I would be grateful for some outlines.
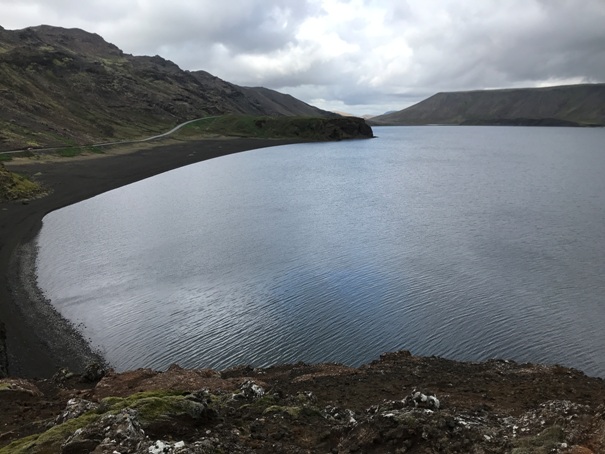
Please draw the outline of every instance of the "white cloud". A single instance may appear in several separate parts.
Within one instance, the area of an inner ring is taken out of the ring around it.
[[[170,2],[155,0],[0,0],[2,26],[12,29],[41,24],[80,28],[97,33],[129,53],[160,55],[189,70],[202,69],[232,82],[250,86],[261,85],[287,92],[317,106],[361,114],[399,109],[439,91],[524,86],[539,86],[570,82],[605,82],[605,3],[601,0],[508,0],[496,1],[458,0],[234,0],[174,0]]]

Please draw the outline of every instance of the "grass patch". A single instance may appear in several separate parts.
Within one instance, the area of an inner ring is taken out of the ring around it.
[[[29,150],[22,150],[24,151],[15,152],[7,154],[2,153],[1,155],[0,153],[0,162],[8,162],[14,160],[12,159],[21,158],[30,158],[35,156],[35,153]]]
[[[43,133],[51,144],[52,142],[59,143],[67,147],[77,147],[77,144],[73,138],[65,136],[55,132],[51,131],[47,131]]]
[[[105,152],[101,148],[92,146],[88,146],[84,147],[67,147],[59,150],[55,153],[62,157],[74,157],[90,153],[98,154],[102,154]]]
[[[102,400],[99,412],[105,412],[116,413],[126,408],[130,408],[137,411],[143,427],[160,419],[175,417],[185,415],[194,418],[198,417],[201,411],[201,407],[199,403],[190,400],[185,397],[182,392],[170,391],[152,391],[133,394],[125,398],[110,397]]]
[[[88,412],[83,415],[53,427],[42,433],[29,436],[15,441],[0,449],[0,454],[51,453],[61,452],[61,444],[78,429],[83,428],[92,424],[109,414],[116,414],[126,408],[136,409],[143,425],[165,417],[184,415],[194,417],[198,416],[198,404],[188,400],[180,392],[166,391],[152,391],[133,394],[125,398],[109,397],[102,400],[99,409]]]
[[[87,146],[89,147],[85,147],[86,152],[97,154],[103,154],[105,153],[102,148],[93,146]]]
[[[89,425],[99,420],[102,416],[93,412],[89,412],[75,419],[69,420],[42,433],[29,436],[25,438],[17,440],[0,449],[0,454],[52,453],[61,452],[61,444],[78,429]]]
[[[207,118],[191,123],[176,132],[176,138],[187,139],[218,136],[260,138],[288,138],[312,141],[335,140],[362,137],[359,124],[362,120],[351,118],[292,117],[288,116],[273,117],[265,116],[237,115],[226,115],[218,117]]]
[[[322,119],[316,118],[294,117],[266,117],[239,115],[227,115],[219,117],[203,119],[185,126],[181,130],[177,132],[177,137],[187,138],[193,136],[226,136],[268,138],[299,137],[304,130],[313,130],[317,123],[322,121]]]
[[[0,164],[0,200],[15,200],[32,198],[44,192],[43,191],[42,187],[24,176],[10,172],[4,168],[4,166]]]
[[[125,408],[129,407],[142,400],[152,398],[160,398],[182,396],[182,392],[172,391],[164,391],[161,390],[157,391],[151,391],[135,393],[127,397],[107,397],[101,401],[101,409],[112,410],[118,411]]]
[[[56,152],[58,156],[65,157],[73,157],[81,155],[83,151],[79,148],[75,147],[67,147],[69,148],[64,148],[59,150]]]

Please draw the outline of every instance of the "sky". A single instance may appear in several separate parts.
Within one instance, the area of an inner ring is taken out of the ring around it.
[[[204,70],[227,81],[245,86],[262,86],[290,94],[319,108],[361,115],[372,115],[405,108],[438,92],[451,91],[605,82],[605,0],[222,0],[0,0],[0,25],[6,29],[18,29],[42,24],[81,29],[98,34],[127,53],[138,55],[160,55],[187,70]]]

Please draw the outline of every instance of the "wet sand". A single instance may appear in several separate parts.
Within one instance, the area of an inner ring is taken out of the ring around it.
[[[239,139],[209,139],[201,141],[137,147],[110,152],[106,155],[82,158],[68,158],[23,162],[16,161],[4,163],[9,170],[30,176],[51,190],[50,195],[26,202],[0,203],[0,321],[5,325],[9,372],[11,376],[46,378],[51,376],[64,366],[79,373],[89,362],[103,360],[90,347],[77,330],[55,311],[36,286],[34,240],[42,225],[42,218],[51,211],[86,199],[107,191],[189,164],[233,153],[272,146],[296,143],[292,140]]]

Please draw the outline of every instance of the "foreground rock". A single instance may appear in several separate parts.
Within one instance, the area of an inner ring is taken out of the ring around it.
[[[110,372],[94,384],[75,376],[56,381],[0,380],[0,453],[211,453],[218,452],[241,453],[255,452],[386,453],[594,453],[605,452],[605,384],[602,379],[588,377],[576,370],[555,366],[523,364],[507,361],[490,361],[483,363],[461,363],[438,358],[416,357],[404,351],[383,355],[379,360],[357,369],[333,364],[315,365],[300,364],[259,369],[244,367],[218,372],[210,370],[185,370],[175,365],[165,372],[139,370],[118,374]]]

